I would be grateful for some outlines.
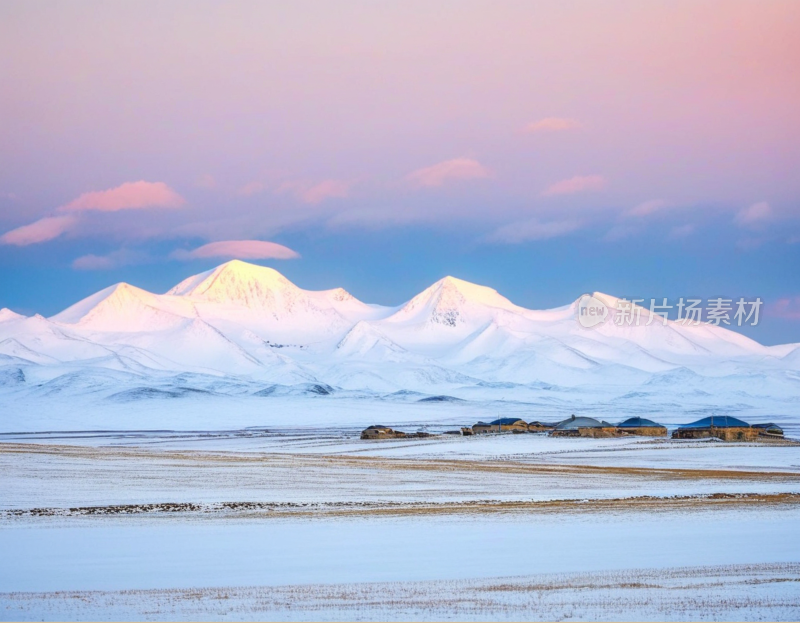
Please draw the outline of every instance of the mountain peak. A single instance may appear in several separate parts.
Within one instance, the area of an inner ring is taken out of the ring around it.
[[[497,293],[495,289],[470,282],[451,276],[446,276],[432,285],[431,288],[438,288],[443,291],[457,292],[467,299],[477,302],[497,302],[498,297],[505,301],[506,299]]]
[[[407,302],[395,316],[395,320],[404,320],[415,318],[450,327],[455,327],[465,323],[468,316],[484,315],[491,307],[516,312],[520,309],[492,288],[479,285],[447,275]]]
[[[370,309],[341,288],[316,292],[303,290],[274,269],[247,263],[239,260],[232,260],[213,269],[188,278],[167,292],[167,295],[184,298],[195,304],[210,303],[247,308],[265,318],[270,317],[276,320],[286,320],[298,314],[333,318],[332,322],[337,325],[344,321],[340,314],[361,316]]]
[[[301,290],[275,269],[236,260],[231,260],[212,269],[185,279],[167,293],[174,296],[183,296],[218,303],[233,303],[250,307],[261,307],[273,300],[278,292],[293,295]]]
[[[51,320],[65,324],[74,324],[89,325],[93,328],[101,330],[125,330],[140,327],[143,321],[147,327],[145,319],[154,313],[159,315],[166,314],[157,295],[124,282],[119,282],[87,297],[51,318]]]
[[[0,311],[0,322],[3,322],[11,320],[16,320],[21,319],[26,317],[13,311],[7,308],[2,308]]]
[[[287,286],[295,287],[293,283],[273,268],[251,264],[238,260],[231,260],[212,269],[187,278],[166,293],[175,296],[204,296],[208,291],[227,283],[251,284],[258,283],[264,287]]]

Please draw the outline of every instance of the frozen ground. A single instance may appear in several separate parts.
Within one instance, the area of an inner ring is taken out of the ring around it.
[[[617,619],[796,620],[800,610],[797,532],[786,529],[800,518],[796,509],[767,513],[756,509],[707,515],[628,513],[622,515],[476,518],[402,518],[323,521],[215,521],[208,523],[148,520],[39,528],[18,526],[0,533],[5,556],[0,576],[6,591],[0,598],[4,619],[298,619],[303,620],[338,619]],[[731,542],[752,542],[757,535],[758,546],[732,547]]]
[[[349,619],[508,620],[796,620],[800,614],[800,540],[794,527],[800,519],[800,446],[796,444],[734,444],[640,439],[570,440],[531,434],[378,442],[360,441],[358,419],[368,413],[367,403],[354,401],[349,424],[315,426],[150,430],[119,426],[117,430],[89,430],[77,410],[69,414],[71,428],[6,432],[0,438],[0,552],[0,618],[5,620],[200,619],[344,620]],[[434,433],[476,414],[446,405],[399,408],[390,423],[421,424]],[[295,401],[297,413],[311,406],[323,414],[315,398]],[[328,418],[345,419],[347,405],[341,401]],[[250,424],[251,414],[237,414],[230,420]],[[205,422],[212,416],[199,407],[195,420]],[[124,424],[119,411],[109,410],[106,417]],[[92,423],[101,416],[87,409],[82,416]]]
[[[745,620],[755,617],[773,621],[798,619],[796,582],[799,569],[796,564],[762,564],[575,573],[483,579],[406,582],[206,588],[157,590],[95,591],[64,591],[56,593],[15,593],[4,595],[6,617],[26,621],[32,611],[47,620],[91,620],[104,617],[116,620],[322,620],[460,620],[547,620],[650,621],[679,620]]]
[[[536,435],[504,435],[494,439],[446,438],[419,446],[414,441],[397,456],[388,446],[394,442],[346,441],[335,451],[323,436],[324,454],[307,439],[300,453],[253,451],[247,438],[242,441],[246,451],[231,451],[232,440],[226,440],[227,451],[169,449],[158,446],[69,446],[46,444],[0,444],[0,467],[5,485],[0,492],[0,511],[133,504],[174,503],[270,503],[383,504],[394,503],[425,504],[457,503],[465,501],[538,502],[555,500],[612,499],[646,496],[687,496],[716,494],[767,494],[800,493],[800,445],[774,446],[770,445],[696,444],[691,447],[668,443],[660,450],[651,450],[648,442],[631,443],[613,450],[600,451],[596,447],[613,447],[614,440],[588,440],[586,449],[578,449],[571,440],[564,440],[572,448],[558,455]],[[499,454],[505,441],[514,453]],[[457,458],[452,457],[453,446],[464,448]],[[437,443],[452,452],[435,453]],[[537,454],[537,445],[550,449]]]

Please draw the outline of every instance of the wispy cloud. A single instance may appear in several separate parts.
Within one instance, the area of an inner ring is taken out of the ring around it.
[[[84,193],[72,201],[57,208],[54,215],[44,217],[32,223],[7,232],[0,237],[0,244],[9,244],[22,246],[49,241],[70,230],[79,230],[86,221],[86,214],[92,212],[114,212],[131,209],[154,208],[176,208],[185,204],[185,200],[177,193],[163,182],[151,182],[140,181],[124,183],[117,187],[103,191],[96,191]]]
[[[94,210],[107,212],[111,212],[128,209],[153,208],[173,208],[183,206],[186,202],[182,197],[163,182],[154,182],[138,181],[124,183],[117,187],[102,191],[87,192],[70,202],[58,208],[58,212],[77,212]]]
[[[773,218],[773,210],[767,202],[763,201],[751,205],[740,210],[734,218],[734,222],[741,227],[753,229],[759,229],[767,222]]]
[[[311,205],[316,205],[332,198],[345,198],[349,196],[354,183],[344,180],[328,179],[317,183],[301,180],[288,180],[281,183],[275,190],[275,194],[290,194],[297,198],[301,202]]]
[[[218,257],[222,257],[242,259],[293,259],[301,257],[298,253],[287,247],[273,242],[254,240],[228,240],[209,243],[190,251],[184,250],[175,250],[170,257],[181,260],[187,260]]]
[[[766,306],[765,313],[770,316],[792,320],[800,320],[800,296],[788,297],[779,299],[773,303]]]
[[[144,263],[151,260],[150,256],[145,252],[128,249],[120,249],[105,255],[88,254],[77,258],[72,262],[72,268],[80,270],[108,270],[123,266]]]
[[[578,120],[570,118],[554,117],[547,117],[527,125],[524,130],[528,133],[555,132],[580,128],[582,125]]]
[[[311,204],[317,204],[329,198],[345,198],[349,196],[352,184],[341,180],[329,179],[316,184],[305,190],[299,193],[299,197],[306,203]]]
[[[556,182],[542,192],[542,196],[550,196],[572,194],[589,191],[596,191],[603,190],[607,185],[606,179],[601,175],[594,174],[585,176],[576,176]]]
[[[45,217],[33,223],[19,227],[0,236],[0,243],[9,245],[24,246],[43,242],[54,239],[74,227],[77,221],[76,217],[67,215]]]
[[[626,212],[625,213],[626,216],[639,217],[648,216],[656,212],[660,211],[669,206],[668,202],[661,199],[653,199],[640,203]]]
[[[438,187],[450,182],[474,179],[484,179],[492,177],[491,171],[476,160],[468,158],[457,158],[438,163],[434,165],[416,170],[406,176],[406,180],[416,187]]]
[[[543,222],[537,219],[533,219],[525,221],[513,223],[500,227],[489,236],[488,241],[514,244],[526,241],[551,239],[569,234],[580,228],[581,222],[577,219]]]

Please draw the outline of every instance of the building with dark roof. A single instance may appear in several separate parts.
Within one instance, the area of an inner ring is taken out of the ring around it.
[[[537,421],[533,421],[528,423],[528,432],[543,432],[550,431],[554,429],[557,423],[549,423]]]
[[[684,425],[675,430],[672,435],[672,439],[691,439],[716,438],[726,441],[754,441],[758,436],[758,430],[742,420],[729,416],[710,416],[689,424]]]
[[[623,433],[635,435],[648,436],[667,436],[667,428],[651,420],[640,417],[632,417],[616,425]]]
[[[507,418],[500,418],[489,423],[479,422],[471,428],[475,434],[504,432],[528,432],[528,424],[523,420],[517,418],[509,417]]]
[[[573,437],[608,437],[623,436],[612,424],[589,417],[577,417],[573,414],[570,418],[558,423],[555,427],[551,434],[554,436]]]
[[[757,430],[759,436],[777,438],[784,438],[784,432],[782,428],[773,423],[763,423],[761,424],[755,424],[751,426]]]

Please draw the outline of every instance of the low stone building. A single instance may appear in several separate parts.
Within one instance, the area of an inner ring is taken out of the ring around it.
[[[362,431],[361,435],[361,439],[387,439],[402,438],[406,437],[406,433],[399,431],[395,431],[387,426],[377,425],[373,425]]]
[[[506,432],[517,432],[519,433],[528,431],[528,424],[523,420],[516,418],[500,418],[489,423],[479,422],[472,427],[473,433],[478,434]]]
[[[552,436],[561,437],[591,437],[595,438],[608,437],[617,437],[626,434],[621,432],[614,426],[607,422],[588,417],[577,417],[573,415],[568,419],[557,424],[551,433]]]
[[[537,421],[533,421],[528,423],[528,432],[545,432],[550,431],[554,429],[556,425],[555,423],[546,423]]]
[[[691,439],[716,438],[726,441],[755,441],[759,435],[758,429],[752,427],[746,422],[730,416],[711,416],[680,427],[672,433],[672,439]]]
[[[632,417],[618,424],[617,427],[623,433],[628,434],[646,436],[667,436],[667,428],[649,419],[638,417]]]
[[[760,437],[775,438],[784,438],[784,432],[782,428],[773,423],[767,423],[765,424],[756,424],[752,425],[752,428],[756,429]]]

